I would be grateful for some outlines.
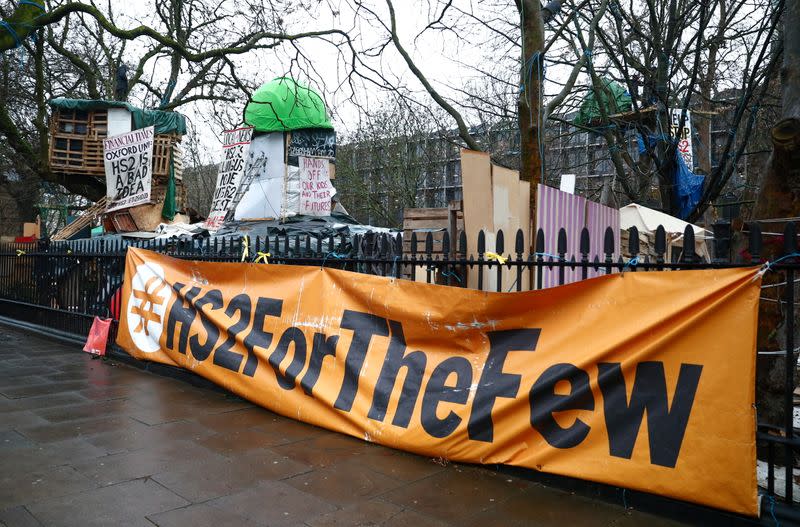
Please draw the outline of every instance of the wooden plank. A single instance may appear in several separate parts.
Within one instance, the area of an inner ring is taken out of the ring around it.
[[[519,177],[518,172],[492,164],[492,186],[494,231],[496,235],[502,230],[504,238],[504,247],[502,252],[503,256],[513,253],[516,233],[520,227],[519,196]],[[516,272],[504,267],[501,285],[503,291],[507,291],[511,288],[516,277]],[[497,289],[497,274],[493,271],[490,275],[489,285],[492,291]],[[487,245],[488,249],[494,252],[500,252],[492,245]]]
[[[532,240],[531,225],[532,225],[530,209],[530,182],[520,180],[518,183],[519,187],[518,198],[519,202],[518,206],[520,227],[523,231],[524,239],[524,255],[526,256],[531,253]],[[525,291],[531,289],[532,268],[527,268],[522,274],[521,290]],[[509,250],[514,251],[513,240]]]
[[[459,232],[458,227],[458,217],[462,207],[462,203],[459,201],[451,201],[448,206],[448,231],[451,241],[449,258],[454,259],[457,253],[458,247]]]
[[[477,249],[478,231],[485,230],[487,246],[493,248],[494,244],[493,204],[490,157],[488,153],[461,149],[461,164],[463,200],[464,228],[467,236],[468,246],[468,255],[477,256]],[[473,288],[477,286],[478,269],[474,267],[468,271],[467,286]]]
[[[404,230],[428,229],[432,228],[436,229],[440,228],[445,229],[449,226],[449,222],[447,218],[441,218],[443,219],[431,220],[404,220],[403,227]]]
[[[410,208],[404,210],[404,218],[423,219],[429,219],[448,218],[448,208]]]

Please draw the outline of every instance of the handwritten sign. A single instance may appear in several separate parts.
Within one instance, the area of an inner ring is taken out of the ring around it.
[[[145,128],[103,139],[105,173],[106,177],[106,194],[108,198],[107,212],[149,203],[151,198],[152,176],[152,157],[154,138],[154,126]]]
[[[686,115],[682,127],[679,126],[683,109],[671,109],[671,132],[672,136],[678,139],[678,149],[688,169],[693,171],[693,148],[692,137],[691,112],[686,109]]]
[[[219,168],[215,190],[209,215],[204,225],[208,229],[214,231],[220,228],[233,204],[243,176],[252,135],[253,127],[245,127],[223,132],[223,160]]]
[[[331,212],[331,198],[335,195],[336,191],[331,183],[329,175],[329,160],[322,158],[299,157],[300,179],[300,199],[299,214],[314,216],[329,216]]]
[[[298,157],[302,156],[311,157],[319,157],[336,158],[336,134],[334,130],[326,129],[299,129],[291,132],[290,140],[288,146],[289,165],[299,166]]]

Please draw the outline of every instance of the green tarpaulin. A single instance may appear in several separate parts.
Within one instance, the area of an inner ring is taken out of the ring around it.
[[[49,101],[51,107],[70,110],[89,111],[113,108],[124,108],[131,112],[133,121],[133,129],[139,129],[154,125],[156,134],[162,134],[175,133],[181,135],[185,135],[187,131],[186,118],[181,113],[157,110],[144,110],[122,101],[98,100],[91,100],[56,98]]]
[[[161,216],[168,221],[172,221],[177,213],[176,194],[176,187],[174,169],[174,150],[170,155],[169,173],[166,190],[164,202],[162,207]]]
[[[245,123],[255,127],[255,131],[262,132],[288,131],[304,128],[323,128],[332,129],[324,103],[321,98],[315,91],[299,84],[291,78],[279,77],[261,86],[253,95],[245,110]]]
[[[605,89],[600,91],[597,97],[593,90],[586,96],[573,122],[578,125],[583,126],[588,126],[594,121],[601,118],[601,113],[598,103],[598,99],[602,104],[606,115],[610,115],[623,112],[630,111],[631,107],[631,97],[624,87],[612,80],[602,79]]]

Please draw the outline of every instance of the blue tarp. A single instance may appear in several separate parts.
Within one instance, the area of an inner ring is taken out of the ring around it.
[[[676,148],[676,161],[677,167],[675,179],[676,192],[678,203],[679,217],[685,220],[699,202],[703,192],[704,176],[697,175],[691,172],[686,165],[680,152]]]
[[[694,174],[686,165],[684,160],[677,148],[675,149],[676,161],[676,169],[674,178],[676,191],[675,193],[679,218],[685,220],[700,201],[703,192],[704,176]],[[637,136],[640,155],[644,153],[646,149],[641,136]],[[658,136],[652,135],[647,138],[651,148],[655,146]]]

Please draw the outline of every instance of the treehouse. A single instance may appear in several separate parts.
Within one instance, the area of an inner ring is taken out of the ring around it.
[[[104,225],[107,231],[118,232],[145,231],[153,230],[161,223],[173,220],[177,211],[183,210],[186,194],[182,179],[183,167],[180,143],[186,132],[186,118],[177,112],[139,109],[125,102],[100,100],[81,100],[58,98],[50,101],[52,115],[50,123],[49,165],[53,174],[74,177],[94,178],[105,184],[105,175],[103,139],[152,126],[154,131],[151,199],[148,203],[104,214]],[[95,217],[104,211],[101,205],[94,210]],[[83,222],[88,224],[93,218],[86,218]],[[171,192],[171,177],[175,191]]]

